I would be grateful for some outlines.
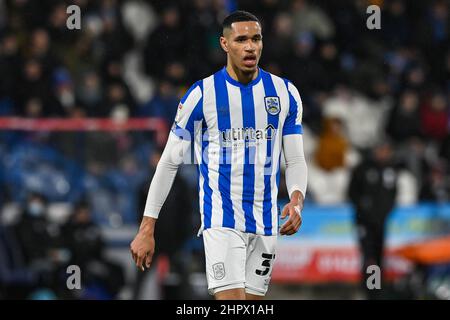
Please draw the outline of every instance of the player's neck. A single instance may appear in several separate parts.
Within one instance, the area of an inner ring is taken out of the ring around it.
[[[226,69],[231,78],[243,84],[247,84],[257,78],[259,72],[258,68],[253,72],[249,73],[245,73],[234,67],[229,63],[228,62]]]

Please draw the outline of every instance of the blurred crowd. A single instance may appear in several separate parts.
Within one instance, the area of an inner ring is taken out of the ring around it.
[[[249,11],[261,18],[264,44],[261,68],[291,80],[299,90],[303,103],[303,119],[306,155],[309,169],[308,201],[326,205],[349,201],[348,190],[352,169],[369,157],[373,149],[388,141],[393,150],[392,161],[399,173],[396,203],[411,204],[425,201],[450,202],[450,44],[449,1],[377,0],[257,0],[148,0],[53,1],[0,0],[0,116],[85,118],[90,117],[108,117],[124,119],[132,117],[160,117],[172,124],[180,97],[192,83],[215,72],[226,63],[226,57],[219,45],[222,19],[237,8]],[[137,223],[138,193],[152,170],[147,160],[158,147],[151,143],[152,135],[123,132],[86,134],[81,132],[64,134],[4,132],[0,134],[0,205],[9,201],[20,201],[25,209],[34,189],[62,196],[51,199],[82,203],[83,196],[92,207],[94,220],[116,226],[122,223]],[[66,8],[73,3],[81,8],[81,30],[68,30]],[[373,3],[381,8],[381,29],[368,29],[366,8]],[[194,189],[195,179],[187,167],[186,182]],[[63,157],[57,161],[53,153],[39,153],[48,147]],[[47,166],[36,168],[28,163],[37,159]],[[79,221],[76,213],[71,213],[68,224]],[[58,274],[56,266],[51,277],[54,284]],[[57,170],[64,172],[60,176],[50,179]],[[76,211],[85,210],[81,203]],[[76,185],[78,192],[70,191]],[[32,263],[34,257],[25,257]]]
[[[93,221],[89,205],[84,200],[74,205],[70,218],[65,223],[59,224],[47,219],[48,201],[43,195],[36,193],[30,193],[22,212],[14,223],[0,223],[0,299],[54,299],[58,298],[67,299],[114,299],[124,284],[124,273],[121,266],[109,260],[105,255],[105,243],[99,227]],[[81,290],[68,290],[68,277],[73,271],[67,270],[68,265],[77,265],[83,271],[76,274],[71,282]]]
[[[414,202],[420,200],[445,201],[449,199],[449,173],[450,149],[449,126],[450,59],[449,40],[449,2],[444,0],[422,2],[401,0],[387,1],[349,0],[345,1],[269,0],[120,1],[114,0],[92,1],[53,1],[1,0],[0,8],[0,114],[34,117],[164,117],[169,124],[173,121],[177,103],[181,95],[191,83],[208,75],[224,65],[225,58],[218,41],[221,31],[221,21],[229,12],[239,8],[255,13],[262,21],[265,47],[261,63],[266,70],[290,79],[299,89],[303,102],[305,135],[311,172],[310,187],[312,200],[321,203],[339,203],[346,200],[349,171],[375,145],[387,138],[391,139],[396,148],[396,156],[404,168],[405,202]],[[66,26],[68,4],[77,4],[81,9],[81,30],[69,30]],[[381,7],[381,29],[368,29],[366,8],[373,3]],[[112,143],[111,153],[127,141],[116,139]]]

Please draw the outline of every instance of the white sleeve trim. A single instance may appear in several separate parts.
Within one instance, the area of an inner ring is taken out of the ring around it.
[[[190,141],[181,139],[171,132],[166,145],[164,151],[158,164],[156,170],[149,188],[144,212],[144,216],[151,217],[157,219],[160,211],[169,193],[176,175],[178,168],[185,158],[185,157],[190,155]]]
[[[300,191],[305,199],[307,187],[307,166],[304,154],[303,145],[303,139],[302,135],[298,134],[293,134],[291,135],[287,135],[283,137],[283,148],[286,166],[285,176],[286,178],[286,184],[289,196],[291,198],[293,191]]]

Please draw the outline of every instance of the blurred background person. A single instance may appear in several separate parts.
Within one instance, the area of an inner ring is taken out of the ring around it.
[[[99,226],[93,222],[90,207],[88,203],[83,200],[76,204],[68,221],[63,227],[66,244],[71,256],[70,264],[79,266],[81,271],[82,276],[81,283],[83,284],[81,292],[77,298],[86,299],[98,299],[105,300],[114,299],[120,291],[125,282],[124,273],[121,266],[109,260],[105,255],[106,246]]]
[[[27,299],[34,291],[39,289],[44,283],[47,275],[44,271],[36,270],[28,266],[25,260],[23,252],[20,246],[14,226],[3,224],[5,223],[0,223],[0,299]]]
[[[326,205],[343,203],[346,199],[346,189],[349,179],[349,168],[351,164],[351,148],[344,129],[343,122],[339,117],[330,117],[323,118],[322,130],[318,138],[315,148],[314,156],[311,162],[309,175],[310,179],[309,186],[315,201],[318,203]]]
[[[63,267],[64,263],[68,262],[69,255],[64,245],[63,238],[61,232],[60,226],[49,221],[47,215],[48,200],[43,194],[36,192],[31,192],[28,196],[26,205],[15,227],[16,235],[19,247],[18,254],[22,253],[26,266],[37,273],[45,276],[40,284],[42,288],[49,289],[55,298],[59,293],[65,291],[65,280],[61,275],[65,270]]]
[[[361,268],[361,284],[367,295],[368,300],[382,298],[379,288],[370,290],[367,285],[367,280],[370,275],[367,271],[368,266],[375,265],[379,267],[382,275],[384,270],[383,259],[383,254],[385,234],[385,226],[387,218],[394,207],[397,194],[397,187],[398,171],[393,159],[393,152],[391,144],[386,140],[375,147],[369,158],[364,160],[354,169],[352,173],[348,191],[349,197],[355,209],[355,220],[360,250],[362,255]],[[383,288],[383,282],[380,287]]]

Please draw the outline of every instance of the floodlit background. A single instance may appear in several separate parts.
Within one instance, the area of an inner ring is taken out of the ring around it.
[[[133,264],[128,248],[140,221],[148,185],[174,117],[179,99],[192,83],[217,71],[227,60],[218,43],[223,17],[239,8],[256,14],[263,23],[264,45],[261,68],[293,81],[302,96],[305,149],[309,170],[308,189],[301,231],[293,237],[281,237],[268,297],[275,299],[364,299],[369,297],[360,283],[361,258],[358,238],[366,231],[356,227],[354,203],[371,207],[375,217],[395,202],[386,222],[382,289],[376,297],[388,299],[450,299],[450,165],[449,102],[450,94],[449,1],[280,0],[74,1],[0,0],[0,299],[206,299],[207,295],[202,239],[195,236],[199,224],[196,168],[191,164],[181,168],[157,226],[157,255],[151,270],[140,274]],[[392,151],[389,171],[381,171],[390,188],[373,187],[367,195],[362,190],[376,178],[379,166],[361,166],[388,142]],[[73,3],[81,8],[81,30],[68,30],[66,8]],[[79,265],[81,272],[81,289],[69,290],[66,285],[68,265]],[[381,29],[369,30],[366,25],[369,4],[381,7]],[[280,206],[287,202],[283,177],[279,193]]]

